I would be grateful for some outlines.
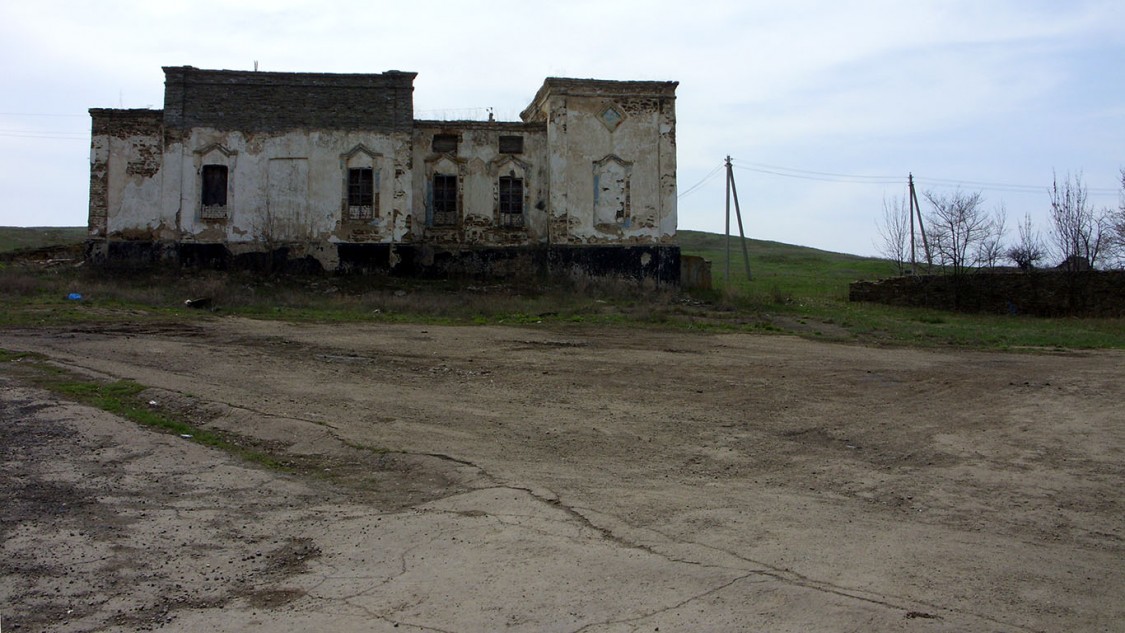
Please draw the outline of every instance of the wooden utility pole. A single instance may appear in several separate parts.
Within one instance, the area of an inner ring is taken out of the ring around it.
[[[732,180],[731,157],[728,155],[725,160],[726,172],[726,204],[725,237],[725,282],[729,287],[731,278],[730,271],[730,230],[731,208],[731,186]]]
[[[730,205],[733,198],[738,225],[741,247],[743,254],[747,281],[751,279],[751,272],[745,233],[737,193],[737,189],[733,173],[731,157],[727,155],[725,163],[727,174],[726,225],[726,277],[728,285],[731,279],[730,274]]]
[[[914,183],[912,173],[908,173],[909,200],[911,219],[911,252],[912,274],[917,274],[916,269],[915,244],[915,231],[914,227],[915,221],[915,216],[917,216],[918,229],[921,235],[927,263],[927,273],[932,265],[932,257],[924,229],[920,207],[917,197]]]

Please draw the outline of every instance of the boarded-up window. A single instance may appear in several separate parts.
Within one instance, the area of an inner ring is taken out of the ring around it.
[[[202,205],[207,206],[227,206],[227,188],[228,168],[224,165],[205,165],[202,169]]]
[[[206,219],[225,219],[227,215],[228,167],[224,165],[203,165],[201,176],[201,218]]]
[[[376,205],[377,199],[375,192],[375,176],[373,168],[354,168],[348,170],[348,220],[368,220],[373,219],[377,211]]]
[[[512,176],[503,176],[499,178],[498,189],[499,215],[499,224],[503,227],[523,227],[524,188],[522,179]]]
[[[618,224],[628,226],[631,221],[630,164],[612,156],[594,163],[594,213],[595,225],[611,225]]]
[[[433,209],[433,226],[444,226],[455,225],[457,221],[458,203],[458,179],[456,175],[435,174],[433,178],[433,189],[432,193]]]
[[[523,142],[524,140],[522,136],[499,136],[499,152],[506,154],[523,154]]]
[[[433,137],[432,146],[432,151],[436,153],[454,153],[458,150],[459,136],[454,134],[437,134]]]

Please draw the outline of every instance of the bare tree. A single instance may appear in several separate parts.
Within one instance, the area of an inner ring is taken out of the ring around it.
[[[1121,190],[1119,194],[1119,204],[1117,210],[1108,214],[1107,225],[1110,233],[1108,258],[1113,260],[1114,267],[1125,268],[1125,168],[1121,168],[1120,172],[1121,180]]]
[[[903,274],[909,254],[909,208],[905,199],[894,197],[889,200],[884,197],[883,204],[883,215],[881,220],[876,222],[880,240],[876,245],[881,255],[895,263],[899,274]]]
[[[1035,229],[1029,213],[1018,226],[1018,242],[1006,250],[1006,257],[1012,261],[1022,270],[1032,270],[1036,264],[1046,256],[1046,250],[1039,232]]]
[[[925,191],[924,196],[932,207],[927,219],[930,229],[930,243],[942,266],[949,269],[954,275],[960,275],[979,265],[982,248],[996,233],[1002,233],[1002,227],[983,207],[984,198],[980,192],[968,193],[959,190],[947,195]]]
[[[994,269],[1004,257],[1004,246],[1003,242],[1006,231],[1007,214],[1005,205],[1001,203],[996,209],[992,217],[992,229],[988,235],[984,236],[978,244],[976,257],[978,265]]]
[[[1108,225],[1108,214],[1106,210],[1098,211],[1088,202],[1087,191],[1080,172],[1072,177],[1069,173],[1060,186],[1056,175],[1049,191],[1051,202],[1051,238],[1055,253],[1061,260],[1060,267],[1071,271],[1090,268],[1098,265],[1109,236]]]

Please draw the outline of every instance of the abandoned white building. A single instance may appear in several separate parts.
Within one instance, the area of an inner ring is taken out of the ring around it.
[[[92,130],[88,257],[99,264],[136,266],[165,262],[186,266],[295,268],[307,270],[371,271],[424,275],[621,275],[676,283],[681,259],[674,241],[676,226],[675,82],[547,78],[518,122],[415,120],[413,113],[413,73],[392,71],[376,74],[279,73],[166,67],[164,109],[91,109]]]

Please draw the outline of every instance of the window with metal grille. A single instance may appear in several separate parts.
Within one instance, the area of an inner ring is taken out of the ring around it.
[[[226,219],[227,213],[228,167],[224,165],[203,165],[201,176],[201,218],[206,219]]]
[[[456,175],[435,174],[433,178],[433,226],[456,225],[458,208],[458,179]]]
[[[499,136],[499,152],[507,154],[519,154],[523,153],[523,142],[524,140],[522,136]]]
[[[498,200],[499,204],[499,224],[503,227],[523,227],[523,179],[511,176],[501,176],[499,180]]]
[[[369,220],[374,218],[377,210],[376,206],[377,200],[375,192],[374,172],[372,168],[354,168],[348,170],[348,194],[347,207],[349,220]]]
[[[432,151],[436,153],[451,153],[457,151],[459,140],[459,136],[454,134],[437,134],[433,137],[432,146]]]

